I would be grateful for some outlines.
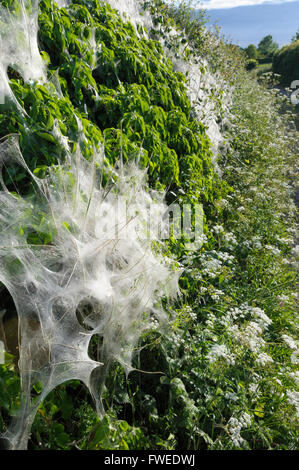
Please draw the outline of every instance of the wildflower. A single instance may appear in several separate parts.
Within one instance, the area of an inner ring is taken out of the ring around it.
[[[225,398],[230,401],[236,402],[238,401],[238,397],[237,394],[231,392],[227,392],[225,395]]]
[[[250,394],[251,392],[254,396],[255,395],[258,389],[258,384],[256,383],[252,383],[249,385],[249,389],[248,387]]]
[[[287,397],[287,401],[296,408],[296,415],[299,416],[299,392],[298,392],[294,390],[288,390],[286,391]]]
[[[277,256],[281,254],[281,250],[278,249],[278,248],[271,245],[265,245],[265,248],[270,251],[273,256]]]
[[[217,254],[219,259],[220,259],[224,262],[228,262],[226,263],[231,264],[234,259],[234,256],[230,255],[229,253],[223,252],[218,252]]]
[[[299,245],[297,245],[293,248],[292,253],[295,257],[299,257]]]
[[[241,437],[240,432],[242,430],[242,426],[236,418],[232,417],[231,417],[228,423],[229,431],[232,440],[235,446],[239,446],[238,447],[242,445],[244,441],[245,440]]]
[[[224,295],[224,292],[220,290],[216,289],[215,288],[211,294],[211,298],[216,301],[219,300],[222,295]]]
[[[289,300],[289,296],[283,294],[278,296],[277,295],[277,300],[279,300],[281,302],[288,302]]]
[[[217,225],[213,227],[212,231],[217,234],[222,233],[224,230],[223,226],[219,225]]]
[[[295,341],[289,336],[285,334],[284,335],[283,333],[282,338],[289,348],[295,351],[296,349],[297,351],[297,346]]]
[[[227,244],[229,244],[233,246],[237,244],[237,240],[234,234],[230,232],[228,232],[224,234],[224,239]]]
[[[258,365],[263,366],[269,363],[273,363],[274,362],[272,358],[268,355],[265,353],[260,353],[257,358],[256,361]]]
[[[293,352],[290,358],[291,362],[295,365],[299,364],[299,351],[297,348],[297,350]]]
[[[261,249],[262,248],[262,244],[260,240],[260,237],[256,237],[258,236],[254,237],[253,236],[252,242],[253,240],[253,247],[257,249]]]
[[[293,243],[293,239],[291,238],[283,238],[277,237],[276,240],[281,243],[288,245],[289,245]]]
[[[251,424],[251,419],[250,415],[245,412],[238,419],[234,417],[231,417],[228,423],[228,427],[231,438],[234,444],[234,445],[240,447],[243,443],[244,445],[245,440],[242,438],[240,433],[243,428],[248,428]]]
[[[203,267],[202,274],[204,274],[210,277],[211,278],[216,278],[218,274],[220,269],[221,269],[222,265],[221,261],[213,258],[211,258],[203,262]]]
[[[255,322],[249,322],[243,330],[239,329],[234,331],[235,335],[235,339],[245,346],[249,348],[254,354],[258,353],[261,348],[265,345],[265,341],[261,337],[263,330],[259,324]]]
[[[229,200],[228,202],[227,199],[222,199],[220,203],[222,207],[226,208],[229,204]]]
[[[215,363],[219,358],[223,358],[229,364],[234,364],[234,355],[229,352],[226,346],[222,344],[222,345],[217,344],[213,346],[212,347],[207,356],[208,361],[211,363]]]
[[[294,371],[296,372],[291,372],[289,375],[289,376],[293,381],[294,379],[295,384],[298,385],[299,385],[299,371]]]
[[[255,317],[258,324],[265,329],[272,323],[272,320],[267,316],[263,310],[257,307],[253,307],[252,310],[252,312]]]

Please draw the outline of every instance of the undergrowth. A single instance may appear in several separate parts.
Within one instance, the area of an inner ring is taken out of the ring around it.
[[[159,1],[150,4],[155,26],[147,38],[108,5],[97,0],[72,1],[68,8],[59,9],[52,0],[42,0],[40,4],[39,27],[39,47],[48,65],[49,84],[25,83],[14,69],[10,69],[10,85],[25,114],[21,115],[13,106],[0,107],[0,138],[16,132],[19,136],[21,150],[30,169],[38,176],[44,176],[48,167],[65,158],[65,143],[73,151],[78,144],[78,135],[82,132],[81,150],[85,159],[91,159],[94,147],[104,144],[106,158],[113,165],[121,153],[125,161],[138,159],[141,166],[148,167],[149,187],[167,190],[167,202],[202,202],[205,215],[203,246],[195,252],[188,252],[183,240],[169,240],[168,248],[184,270],[180,280],[181,296],[167,308],[175,317],[167,333],[147,332],[140,342],[141,351],[133,357],[135,370],[126,377],[120,364],[114,363],[109,373],[103,395],[106,415],[101,422],[95,412],[92,401],[82,384],[74,381],[61,385],[50,393],[39,408],[33,427],[29,449],[294,449],[299,445],[295,419],[298,412],[298,329],[296,322],[298,246],[294,247],[296,232],[296,209],[292,199],[298,135],[290,116],[281,113],[280,99],[254,80],[245,70],[243,59],[231,45],[205,31],[202,20],[194,20],[186,3],[179,14]],[[187,44],[185,61],[202,54],[224,78],[231,88],[230,114],[222,127],[224,141],[215,167],[212,163],[211,144],[204,125],[199,122],[187,94],[188,78],[174,70],[159,41],[169,37],[169,48],[174,54]],[[10,416],[19,405],[19,383],[15,358],[8,354],[5,365],[0,366],[0,428],[4,432]],[[8,187],[23,194],[33,190],[24,171],[13,167],[6,170],[5,181]],[[175,26],[181,33],[172,40],[167,34]],[[90,344],[90,356],[96,357],[97,344]],[[2,307],[7,308],[6,292],[1,298]],[[46,233],[38,243],[48,243]],[[60,98],[55,97],[54,89],[60,89]]]

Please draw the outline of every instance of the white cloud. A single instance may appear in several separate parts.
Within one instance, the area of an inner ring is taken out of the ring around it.
[[[201,2],[201,6],[207,9],[215,9],[232,8],[242,6],[249,6],[265,4],[281,4],[293,2],[297,1],[299,0],[202,0]]]

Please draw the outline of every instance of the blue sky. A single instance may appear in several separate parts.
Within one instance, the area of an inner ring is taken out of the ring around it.
[[[234,43],[242,47],[246,47],[251,43],[257,45],[264,36],[268,35],[272,35],[274,40],[281,46],[289,44],[292,38],[299,29],[299,0],[268,1],[258,0],[202,0],[201,5],[209,6],[207,13],[210,18],[211,23],[217,22],[225,36],[229,38]],[[214,8],[221,5],[225,8]]]

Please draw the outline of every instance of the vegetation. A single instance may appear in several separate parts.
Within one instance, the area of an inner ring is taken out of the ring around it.
[[[266,36],[260,41],[260,42],[258,46],[258,50],[260,53],[260,54],[269,56],[270,55],[274,53],[278,48],[278,44],[277,43],[273,41],[273,37],[270,35]]]
[[[258,65],[258,61],[254,59],[249,59],[246,64],[246,69],[249,71],[255,69]]]
[[[299,58],[298,60],[299,48],[298,44],[299,37],[297,32],[290,44],[279,49],[278,44],[273,41],[273,37],[269,35],[263,38],[260,42],[257,49],[252,43],[245,50],[247,58],[247,62],[246,66],[249,71],[257,68],[258,76],[262,76],[271,72],[279,78],[279,83],[285,87],[289,87],[293,81],[297,80],[299,75]]]
[[[281,75],[281,83],[286,86],[290,86],[292,82],[299,79],[299,39],[295,40],[290,45],[286,46],[281,49],[274,55],[273,60],[273,72]]]
[[[295,36],[292,37],[292,42],[294,42],[298,40],[299,40],[299,30],[298,30],[295,35]]]
[[[248,57],[248,59],[255,59],[255,61],[258,57],[258,51],[255,45],[251,44],[245,49],[245,51]]]
[[[189,251],[186,240],[170,238],[164,249],[174,257],[182,270],[180,281],[181,295],[170,303],[164,301],[169,326],[161,331],[154,327],[143,335],[133,359],[133,369],[127,377],[121,363],[113,361],[102,393],[106,414],[101,421],[96,413],[92,399],[82,383],[76,380],[61,384],[48,394],[37,411],[29,444],[29,449],[196,449],[297,449],[299,436],[295,426],[298,409],[298,328],[296,320],[298,246],[294,248],[296,232],[296,208],[292,199],[298,138],[291,115],[282,113],[283,100],[254,80],[246,70],[246,62],[241,51],[204,29],[204,16],[195,19],[187,2],[178,9],[159,0],[143,3],[153,20],[147,35],[104,2],[97,0],[73,0],[66,9],[51,0],[40,0],[39,47],[47,64],[47,83],[26,82],[12,63],[9,72],[10,86],[24,114],[11,102],[0,106],[0,137],[18,133],[21,151],[31,171],[42,178],[52,166],[65,159],[65,142],[74,153],[78,145],[87,160],[91,160],[95,148],[104,145],[106,159],[112,167],[121,153],[124,161],[135,161],[148,170],[148,190],[165,190],[168,203],[202,203],[205,215],[202,247]],[[7,334],[15,307],[8,292],[1,286],[1,309],[6,311],[2,318],[8,352],[5,364],[0,366],[0,430],[5,432],[11,416],[19,406],[20,388],[16,354],[11,348],[13,334]],[[24,169],[14,166],[4,169],[3,177],[9,191],[32,195],[34,190]],[[212,80],[205,109],[203,97],[190,98],[190,64],[200,70],[202,82]],[[206,111],[221,131],[222,139],[215,155],[204,119]],[[30,242],[37,245],[51,244],[53,240],[41,222]],[[261,54],[272,54],[276,47],[270,36],[258,46]],[[173,63],[178,56],[187,74],[175,70]],[[97,340],[90,344],[89,356],[97,358]],[[274,58],[282,64],[285,52],[281,51]],[[39,383],[34,385],[33,395],[41,392]],[[3,2],[11,7],[14,0]]]
[[[258,74],[264,73],[264,68],[266,72],[273,70],[272,69],[272,64],[273,56],[274,52],[278,49],[278,44],[273,41],[273,38],[270,34],[262,39],[257,48],[255,45],[251,44],[246,48],[244,50],[247,58],[246,67],[248,71],[258,68]]]

